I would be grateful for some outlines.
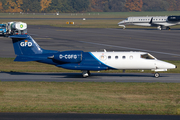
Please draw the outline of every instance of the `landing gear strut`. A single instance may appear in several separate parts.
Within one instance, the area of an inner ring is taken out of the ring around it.
[[[90,76],[90,71],[88,70],[86,71],[82,71],[82,76],[85,78],[89,76]]]
[[[124,28],[122,29],[126,29],[125,25],[120,25],[119,26]]]
[[[158,26],[157,28],[158,30],[162,30],[162,26]]]
[[[155,74],[154,72],[154,77],[157,78],[161,75],[157,72]]]

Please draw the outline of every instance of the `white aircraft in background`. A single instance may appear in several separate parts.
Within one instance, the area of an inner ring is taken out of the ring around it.
[[[129,70],[133,69],[134,70],[144,70],[148,69],[154,71],[155,71],[154,77],[159,77],[159,71],[166,71],[169,69],[173,69],[177,68],[176,66],[170,63],[164,62],[160,60],[157,59],[148,53],[144,52],[108,52],[105,50],[102,52],[94,52],[72,51],[62,51],[46,50],[41,48],[30,35],[15,35],[9,37],[12,38],[15,53],[17,56],[15,59],[15,61],[25,62],[30,61],[35,61],[43,63],[55,65],[55,66],[67,69],[76,70],[81,70],[82,72],[83,77],[87,77],[90,75],[90,71],[110,70],[113,69]]]
[[[144,17],[129,17],[125,20],[122,21],[118,23],[118,25],[123,27],[123,29],[125,29],[125,25],[129,25],[144,26],[157,27],[158,30],[161,30],[165,28],[169,30],[170,30],[170,27],[168,26],[172,26],[180,24],[180,16],[153,16],[155,17],[151,16],[148,16]]]

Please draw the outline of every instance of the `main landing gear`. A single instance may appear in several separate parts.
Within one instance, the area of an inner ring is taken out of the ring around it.
[[[156,27],[158,28],[156,29],[161,30],[164,28],[165,28],[165,27],[161,26]],[[171,30],[171,28],[170,27],[166,27],[166,29],[167,30]]]
[[[155,74],[154,72],[154,77],[157,78],[161,75],[157,72]]]
[[[166,27],[166,30],[171,30],[171,28],[170,27]]]
[[[90,76],[90,71],[88,70],[86,71],[82,71],[82,76],[85,78],[89,76]]]
[[[158,26],[157,28],[158,30],[162,30],[162,26]]]

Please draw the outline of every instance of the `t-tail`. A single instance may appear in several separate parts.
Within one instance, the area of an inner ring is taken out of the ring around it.
[[[43,58],[39,56],[47,55],[52,53],[56,53],[59,51],[55,51],[42,49],[30,35],[14,35],[9,37],[12,38],[13,45],[14,47],[14,51],[17,56],[15,60],[13,61],[37,61],[42,59]]]

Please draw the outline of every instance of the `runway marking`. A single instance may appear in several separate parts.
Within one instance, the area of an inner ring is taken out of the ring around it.
[[[79,42],[91,44],[98,45],[111,47],[122,48],[126,49],[135,50],[143,51],[155,53],[164,54],[174,56],[180,56],[180,54],[168,53],[156,51],[148,50],[136,48],[124,47],[122,46],[110,45],[98,43],[89,42],[83,41],[79,41]]]

